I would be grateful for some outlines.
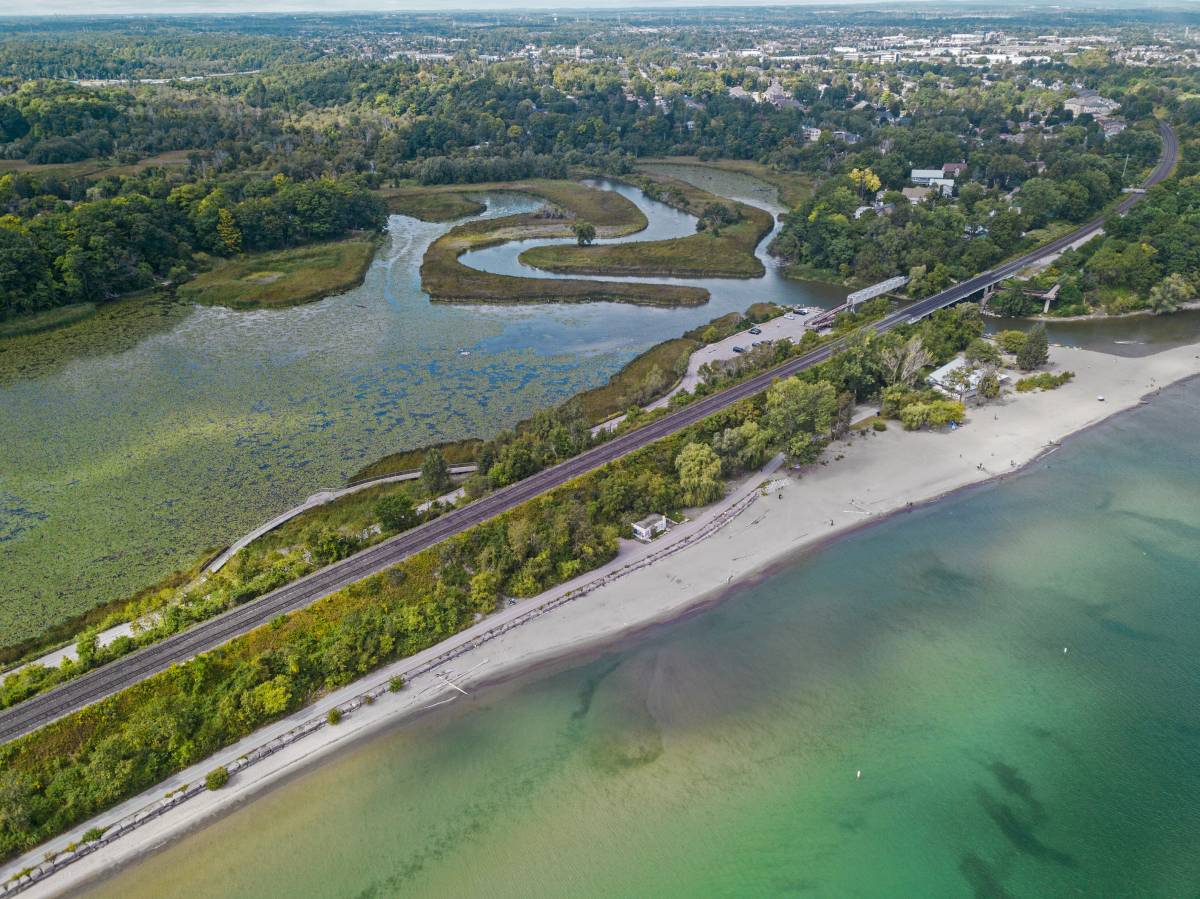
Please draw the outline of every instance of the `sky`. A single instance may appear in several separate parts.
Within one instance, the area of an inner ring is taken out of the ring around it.
[[[315,11],[332,13],[354,11],[426,11],[556,9],[680,8],[714,6],[817,5],[821,6],[842,5],[856,0],[448,0],[314,0],[181,0],[42,0],[38,3],[27,0],[0,0],[0,15],[46,15],[57,14],[80,15],[119,14],[231,13]]]

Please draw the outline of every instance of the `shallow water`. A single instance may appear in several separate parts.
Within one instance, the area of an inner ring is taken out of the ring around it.
[[[365,742],[105,882],[90,895],[106,897],[667,896],[1192,896],[1200,879],[1200,787],[1200,604],[1197,600],[1200,493],[1195,447],[1200,445],[1200,382],[1194,381],[1077,438],[1026,473],[887,521],[787,565],[705,613],[654,630],[600,655],[533,674]]]
[[[0,344],[0,630],[5,642],[33,634],[60,617],[127,594],[237,537],[321,488],[339,485],[362,465],[390,452],[436,441],[491,434],[583,389],[602,383],[638,352],[725,312],[741,310],[762,297],[757,282],[722,281],[705,307],[672,310],[606,304],[485,307],[431,304],[419,288],[419,264],[427,244],[450,226],[393,216],[388,239],[360,289],[291,309],[248,312],[141,299],[117,303],[70,327]],[[688,217],[653,203],[654,235],[690,226]],[[538,202],[503,194],[490,198],[488,216],[533,209]],[[794,302],[821,303],[826,294],[793,284]]]

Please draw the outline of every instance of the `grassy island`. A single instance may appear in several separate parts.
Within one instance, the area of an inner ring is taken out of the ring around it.
[[[571,223],[578,219],[592,223],[601,237],[615,237],[635,233],[646,226],[646,218],[634,204],[617,193],[593,189],[572,181],[533,180],[474,186],[474,190],[502,190],[540,196],[551,205],[538,212],[468,222],[454,228],[433,243],[427,251],[421,267],[422,285],[434,300],[449,302],[504,303],[614,301],[653,305],[698,305],[708,300],[708,291],[694,287],[592,281],[523,278],[482,272],[463,265],[458,258],[468,251],[520,239],[571,237]]]
[[[180,287],[177,292],[182,299],[209,305],[220,305],[239,310],[286,307],[313,301],[354,288],[362,283],[379,243],[378,237],[371,235],[274,251],[247,254],[218,262],[210,269]]]
[[[425,189],[386,189],[379,192],[387,204],[388,212],[410,216],[428,222],[446,222],[478,214],[486,210],[486,205],[460,191],[436,191]]]
[[[752,160],[719,158],[713,159],[703,159],[693,156],[650,157],[640,161],[639,168],[651,168],[655,166],[693,166],[730,172],[756,178],[775,187],[781,204],[791,209],[812,194],[812,181],[809,176],[793,171],[786,171]]]
[[[772,215],[755,207],[725,199],[682,181],[664,176],[638,176],[631,180],[652,196],[678,208],[702,217],[705,209],[715,205],[730,211],[731,222],[717,226],[706,225],[705,229],[687,237],[663,240],[587,246],[556,245],[537,247],[524,252],[520,258],[523,263],[552,272],[582,275],[631,275],[638,276],[755,278],[764,275],[764,267],[753,251],[773,226]]]

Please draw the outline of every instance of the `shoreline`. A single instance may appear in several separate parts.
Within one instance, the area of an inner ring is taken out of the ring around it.
[[[758,496],[757,485],[773,473],[757,474],[735,488],[727,499],[697,513],[693,520],[649,545],[647,553],[625,547],[614,562],[555,590],[505,609],[443,644],[375,672],[365,683],[385,685],[391,674],[420,667],[452,651],[455,656],[414,677],[406,690],[357,709],[336,727],[326,727],[278,751],[216,792],[202,792],[30,888],[30,895],[57,895],[105,875],[226,812],[359,737],[393,726],[461,697],[439,676],[451,677],[471,691],[503,683],[544,666],[567,660],[705,610],[832,542],[906,510],[934,504],[962,490],[1000,481],[1057,451],[1063,440],[1083,433],[1144,401],[1162,387],[1200,377],[1200,343],[1141,357],[1118,357],[1087,350],[1056,347],[1054,368],[1072,368],[1078,377],[1057,391],[1017,395],[972,410],[966,426],[955,432],[901,432],[896,424],[882,433],[864,432],[830,447],[826,464],[812,465],[779,489],[779,499]],[[95,819],[110,823],[190,781],[195,786],[215,765],[231,762],[282,733],[362,694],[365,681],[360,681],[275,724]],[[537,614],[483,642],[480,635],[600,579],[586,602],[573,604],[569,614],[557,607]],[[6,876],[40,863],[45,848],[60,848],[92,821],[4,866]],[[747,496],[752,502],[702,538],[660,557],[659,552],[709,526]],[[610,575],[651,555],[655,558],[616,577]]]

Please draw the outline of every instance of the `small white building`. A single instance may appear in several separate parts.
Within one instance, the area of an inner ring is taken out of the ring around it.
[[[967,366],[965,358],[961,355],[956,357],[930,374],[928,380],[933,387],[954,399],[959,399],[959,387],[951,376],[955,372]],[[976,368],[969,371],[967,381],[961,395],[964,399],[972,397],[977,393],[979,384],[986,372],[982,369]],[[997,371],[998,380],[1002,383],[1008,382],[1008,376]]]
[[[636,538],[644,542],[648,542],[658,535],[667,531],[668,527],[668,520],[664,514],[656,513],[646,517],[632,525],[633,532]]]

